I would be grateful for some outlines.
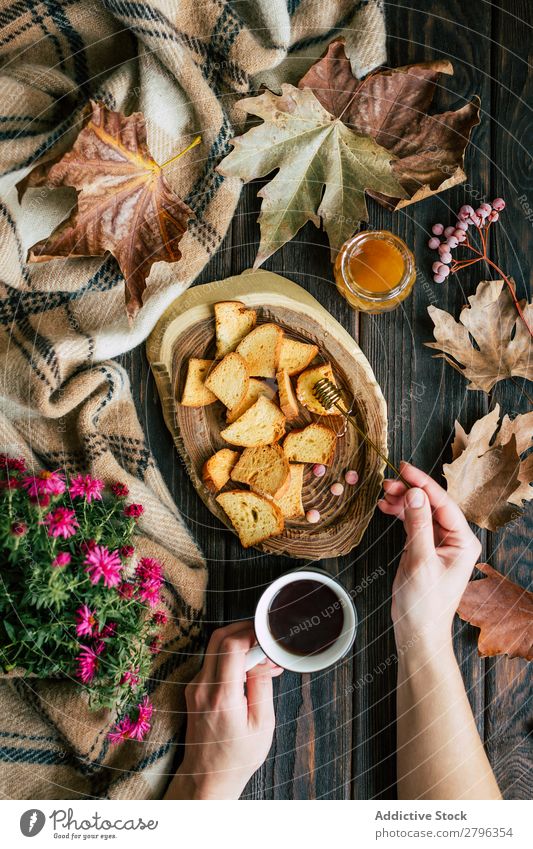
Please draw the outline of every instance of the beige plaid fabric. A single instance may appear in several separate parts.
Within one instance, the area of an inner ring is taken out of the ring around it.
[[[128,742],[110,750],[105,737],[113,717],[89,712],[75,683],[18,678],[0,684],[0,793],[6,798],[157,798],[163,794],[175,759],[184,717],[182,684],[195,673],[201,653],[201,616],[206,577],[203,559],[189,536],[153,462],[136,415],[125,371],[110,359],[142,342],[163,311],[195,278],[222,241],[241,192],[239,181],[222,177],[213,169],[227,151],[240,116],[236,101],[264,83],[275,88],[281,80],[297,80],[333,37],[344,36],[350,45],[354,69],[360,76],[384,61],[384,23],[380,0],[148,0],[0,0],[0,345],[2,368],[0,431],[1,449],[24,454],[30,464],[87,470],[107,480],[126,481],[134,498],[145,505],[140,545],[163,559],[166,569],[166,603],[171,615],[162,654],[156,659],[149,685],[155,708],[153,730],[144,744]],[[156,161],[167,161],[200,132],[203,143],[167,170],[169,182],[197,215],[181,243],[183,258],[179,265],[156,264],[152,269],[142,311],[130,328],[126,319],[122,276],[113,258],[59,260],[26,266],[27,247],[48,234],[70,209],[73,195],[67,190],[30,189],[19,206],[15,185],[40,158],[67,150],[79,130],[81,111],[90,97],[126,113],[140,109],[147,119],[148,143]]]

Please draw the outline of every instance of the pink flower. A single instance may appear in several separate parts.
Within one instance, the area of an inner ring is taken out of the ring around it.
[[[39,496],[29,496],[30,503],[36,504],[42,509],[46,508],[50,504],[50,500],[51,500],[49,495],[43,495]]]
[[[138,704],[138,714],[137,718],[133,723],[129,731],[129,738],[142,741],[148,732],[150,731],[151,725],[150,721],[152,716],[153,708],[152,704],[149,701],[148,696],[145,696],[140,704]]]
[[[21,457],[17,458],[13,458],[4,453],[0,453],[0,469],[7,470],[12,470],[20,472],[25,472],[26,470],[25,460]]]
[[[117,628],[117,623],[112,622],[105,625],[102,630],[97,636],[103,639],[109,638],[115,635]]]
[[[76,673],[83,683],[90,683],[94,677],[98,668],[98,653],[88,646],[82,645],[80,654],[76,659],[78,663],[77,673]]]
[[[161,641],[159,637],[154,637],[149,644],[149,650],[151,654],[156,655],[160,653],[162,648]]]
[[[135,591],[135,587],[132,583],[128,582],[122,582],[118,587],[118,592],[120,596],[126,599],[132,599]]]
[[[66,488],[63,474],[59,471],[51,472],[47,470],[43,470],[36,475],[27,477],[23,481],[23,485],[27,490],[30,497],[37,498],[42,495],[55,496],[62,494]]]
[[[84,561],[86,566],[85,570],[89,575],[91,582],[96,585],[102,577],[105,586],[110,587],[117,586],[121,580],[120,576],[122,565],[120,558],[117,551],[110,552],[106,546],[95,545],[87,554]]]
[[[84,603],[76,612],[77,621],[76,632],[78,636],[93,636],[97,630],[98,622],[95,613]]]
[[[167,623],[168,619],[167,614],[161,610],[157,610],[153,615],[153,621],[157,624],[163,625]]]
[[[121,498],[125,497],[129,494],[129,490],[127,486],[121,482],[117,482],[112,484],[111,488],[112,492],[117,498]]]
[[[94,500],[101,500],[104,487],[104,482],[93,478],[89,475],[79,475],[71,479],[69,490],[71,497],[84,497],[89,504]]]
[[[108,738],[113,746],[125,740],[130,738],[131,731],[133,727],[133,723],[129,717],[125,717],[120,720],[108,734]]]
[[[20,489],[21,485],[21,481],[17,478],[9,477],[0,481],[0,489],[11,490]]]
[[[16,537],[23,536],[27,533],[28,528],[25,522],[16,521],[11,524],[10,531],[11,535]]]
[[[71,560],[71,555],[67,552],[59,552],[51,563],[52,567],[64,567],[70,564]]]
[[[152,558],[142,558],[139,562],[136,568],[136,574],[139,581],[138,597],[141,601],[146,603],[152,607],[156,607],[160,600],[160,589],[163,583],[163,575],[161,563]]]
[[[137,667],[131,669],[124,672],[120,680],[120,684],[129,684],[133,688],[138,684],[140,679],[139,674],[139,668]]]
[[[138,518],[144,513],[144,509],[142,505],[137,503],[133,503],[128,505],[124,508],[124,513],[127,517],[134,518]]]
[[[143,584],[154,584],[159,588],[163,582],[163,572],[162,565],[156,560],[154,558],[144,557],[138,562],[136,569],[136,575]]]
[[[48,527],[48,536],[68,538],[74,535],[79,526],[78,522],[75,516],[75,511],[64,507],[57,507],[55,510],[47,514],[44,518],[44,522]]]
[[[131,545],[125,545],[120,548],[120,554],[123,558],[127,559],[133,556],[133,555],[135,551],[134,547]]]

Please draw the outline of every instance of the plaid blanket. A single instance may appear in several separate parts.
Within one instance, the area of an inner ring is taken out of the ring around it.
[[[201,654],[201,619],[206,576],[203,559],[187,532],[151,456],[138,421],[125,372],[110,359],[143,341],[164,309],[194,280],[223,238],[238,201],[241,183],[214,172],[241,118],[236,102],[263,83],[275,88],[281,80],[298,80],[332,37],[343,35],[349,43],[355,72],[361,75],[384,61],[384,26],[381,0],[197,0],[133,2],[126,0],[0,0],[0,298],[0,347],[2,362],[0,449],[24,454],[29,465],[85,469],[103,479],[126,481],[133,500],[144,503],[140,546],[163,560],[166,567],[166,604],[171,614],[163,650],[154,663],[149,687],[155,708],[153,730],[144,744],[129,741],[110,750],[105,734],[113,718],[106,712],[91,715],[74,682],[16,678],[0,683],[0,792],[4,798],[156,798],[162,795],[173,766],[184,716],[182,684],[195,673]],[[73,200],[68,190],[30,189],[19,206],[14,185],[44,156],[65,152],[79,131],[81,112],[90,97],[125,113],[140,109],[146,116],[149,146],[157,162],[167,161],[200,132],[203,143],[165,173],[170,183],[197,216],[180,244],[184,259],[176,266],[159,263],[153,267],[142,310],[130,329],[125,315],[123,279],[114,258],[57,260],[29,266],[24,263],[28,246],[47,235],[67,213]]]

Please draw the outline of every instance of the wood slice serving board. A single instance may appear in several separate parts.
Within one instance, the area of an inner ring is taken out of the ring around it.
[[[316,362],[331,361],[337,383],[360,426],[386,454],[387,448],[387,425],[386,404],[369,363],[355,341],[309,293],[293,282],[267,271],[259,270],[189,289],[166,310],[147,341],[147,353],[161,399],[165,421],[199,495],[211,511],[226,527],[231,527],[226,515],[202,481],[201,472],[203,464],[216,450],[229,445],[219,436],[225,424],[225,410],[219,402],[200,408],[183,407],[179,404],[189,357],[214,359],[215,341],[214,304],[219,301],[238,300],[258,311],[258,322],[275,322],[293,339],[318,344],[319,352]],[[303,501],[305,509],[317,508],[322,517],[318,524],[309,524],[305,518],[287,521],[283,534],[258,546],[263,551],[312,560],[346,554],[358,544],[371,518],[382,486],[384,465],[376,454],[341,417],[325,417],[321,420],[334,428],[339,435],[334,461],[322,478],[314,477],[311,465],[305,467]],[[344,471],[355,468],[360,476],[357,486],[346,486],[342,496],[332,496],[329,486],[336,481],[344,482]],[[288,423],[288,431],[321,417],[303,411],[299,419]],[[227,488],[238,488],[231,483]]]

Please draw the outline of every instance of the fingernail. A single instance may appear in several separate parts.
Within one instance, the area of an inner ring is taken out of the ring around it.
[[[407,503],[410,508],[420,508],[424,506],[425,500],[425,496],[423,490],[417,488],[413,488],[408,490],[406,494]]]

